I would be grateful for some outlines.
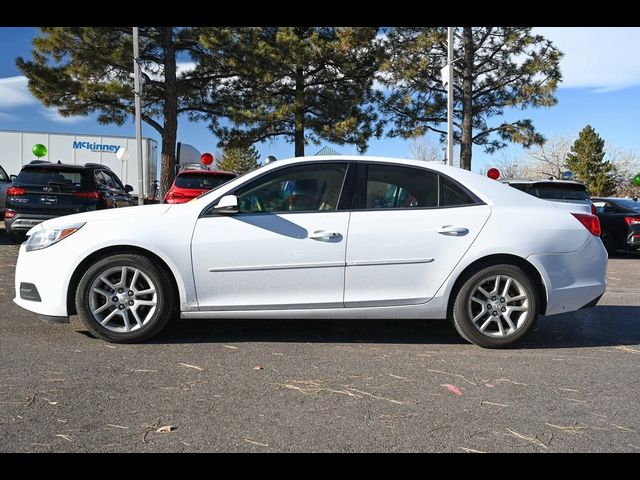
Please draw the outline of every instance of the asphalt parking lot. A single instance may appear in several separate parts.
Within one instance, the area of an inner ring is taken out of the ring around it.
[[[69,325],[48,325],[13,304],[13,274],[18,246],[9,245],[5,232],[0,230],[0,452],[366,452],[640,452],[640,255],[621,255],[609,260],[607,293],[596,308],[542,319],[518,349],[486,350],[465,343],[445,321],[180,321],[150,343],[139,345],[112,345],[91,337],[75,316]]]

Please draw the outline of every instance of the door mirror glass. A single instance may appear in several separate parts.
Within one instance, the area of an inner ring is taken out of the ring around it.
[[[238,198],[234,195],[226,195],[221,198],[217,204],[213,208],[213,212],[221,214],[233,214],[239,212],[238,203]]]
[[[133,191],[133,187],[130,185],[126,184],[124,187],[125,192],[129,193]]]
[[[10,177],[10,181],[12,182],[16,180],[17,179],[17,175],[13,174],[11,174]]]

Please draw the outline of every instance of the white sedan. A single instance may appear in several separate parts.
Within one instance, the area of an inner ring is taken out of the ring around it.
[[[89,330],[98,337],[111,342],[139,342],[155,336],[171,319],[234,318],[449,318],[462,337],[482,347],[503,347],[518,341],[532,328],[539,314],[553,315],[595,305],[604,292],[607,255],[599,236],[598,217],[585,213],[572,213],[501,183],[464,170],[420,161],[355,156],[299,158],[277,161],[227,183],[185,204],[144,206],[70,215],[47,221],[33,228],[20,250],[15,277],[16,303],[50,321],[66,321],[76,312]]]

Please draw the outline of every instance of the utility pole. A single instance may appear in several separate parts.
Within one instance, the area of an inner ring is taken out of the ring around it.
[[[453,119],[454,93],[453,82],[454,40],[454,27],[448,27],[448,55],[447,63],[448,69],[447,88],[448,86],[447,95],[447,161],[449,166],[453,166]]]
[[[133,44],[134,66],[134,85],[135,107],[135,121],[136,137],[138,161],[138,205],[144,205],[144,165],[142,153],[141,120],[141,75],[139,61],[139,52],[138,27],[133,27]]]

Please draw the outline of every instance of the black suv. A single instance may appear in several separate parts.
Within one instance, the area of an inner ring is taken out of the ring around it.
[[[105,166],[98,164],[72,165],[42,161],[34,161],[25,165],[7,192],[5,223],[7,233],[13,242],[18,243],[24,241],[26,232],[34,226],[43,221],[64,215],[102,209],[132,206],[137,203],[129,193],[134,189],[129,185],[123,185],[115,173]]]

